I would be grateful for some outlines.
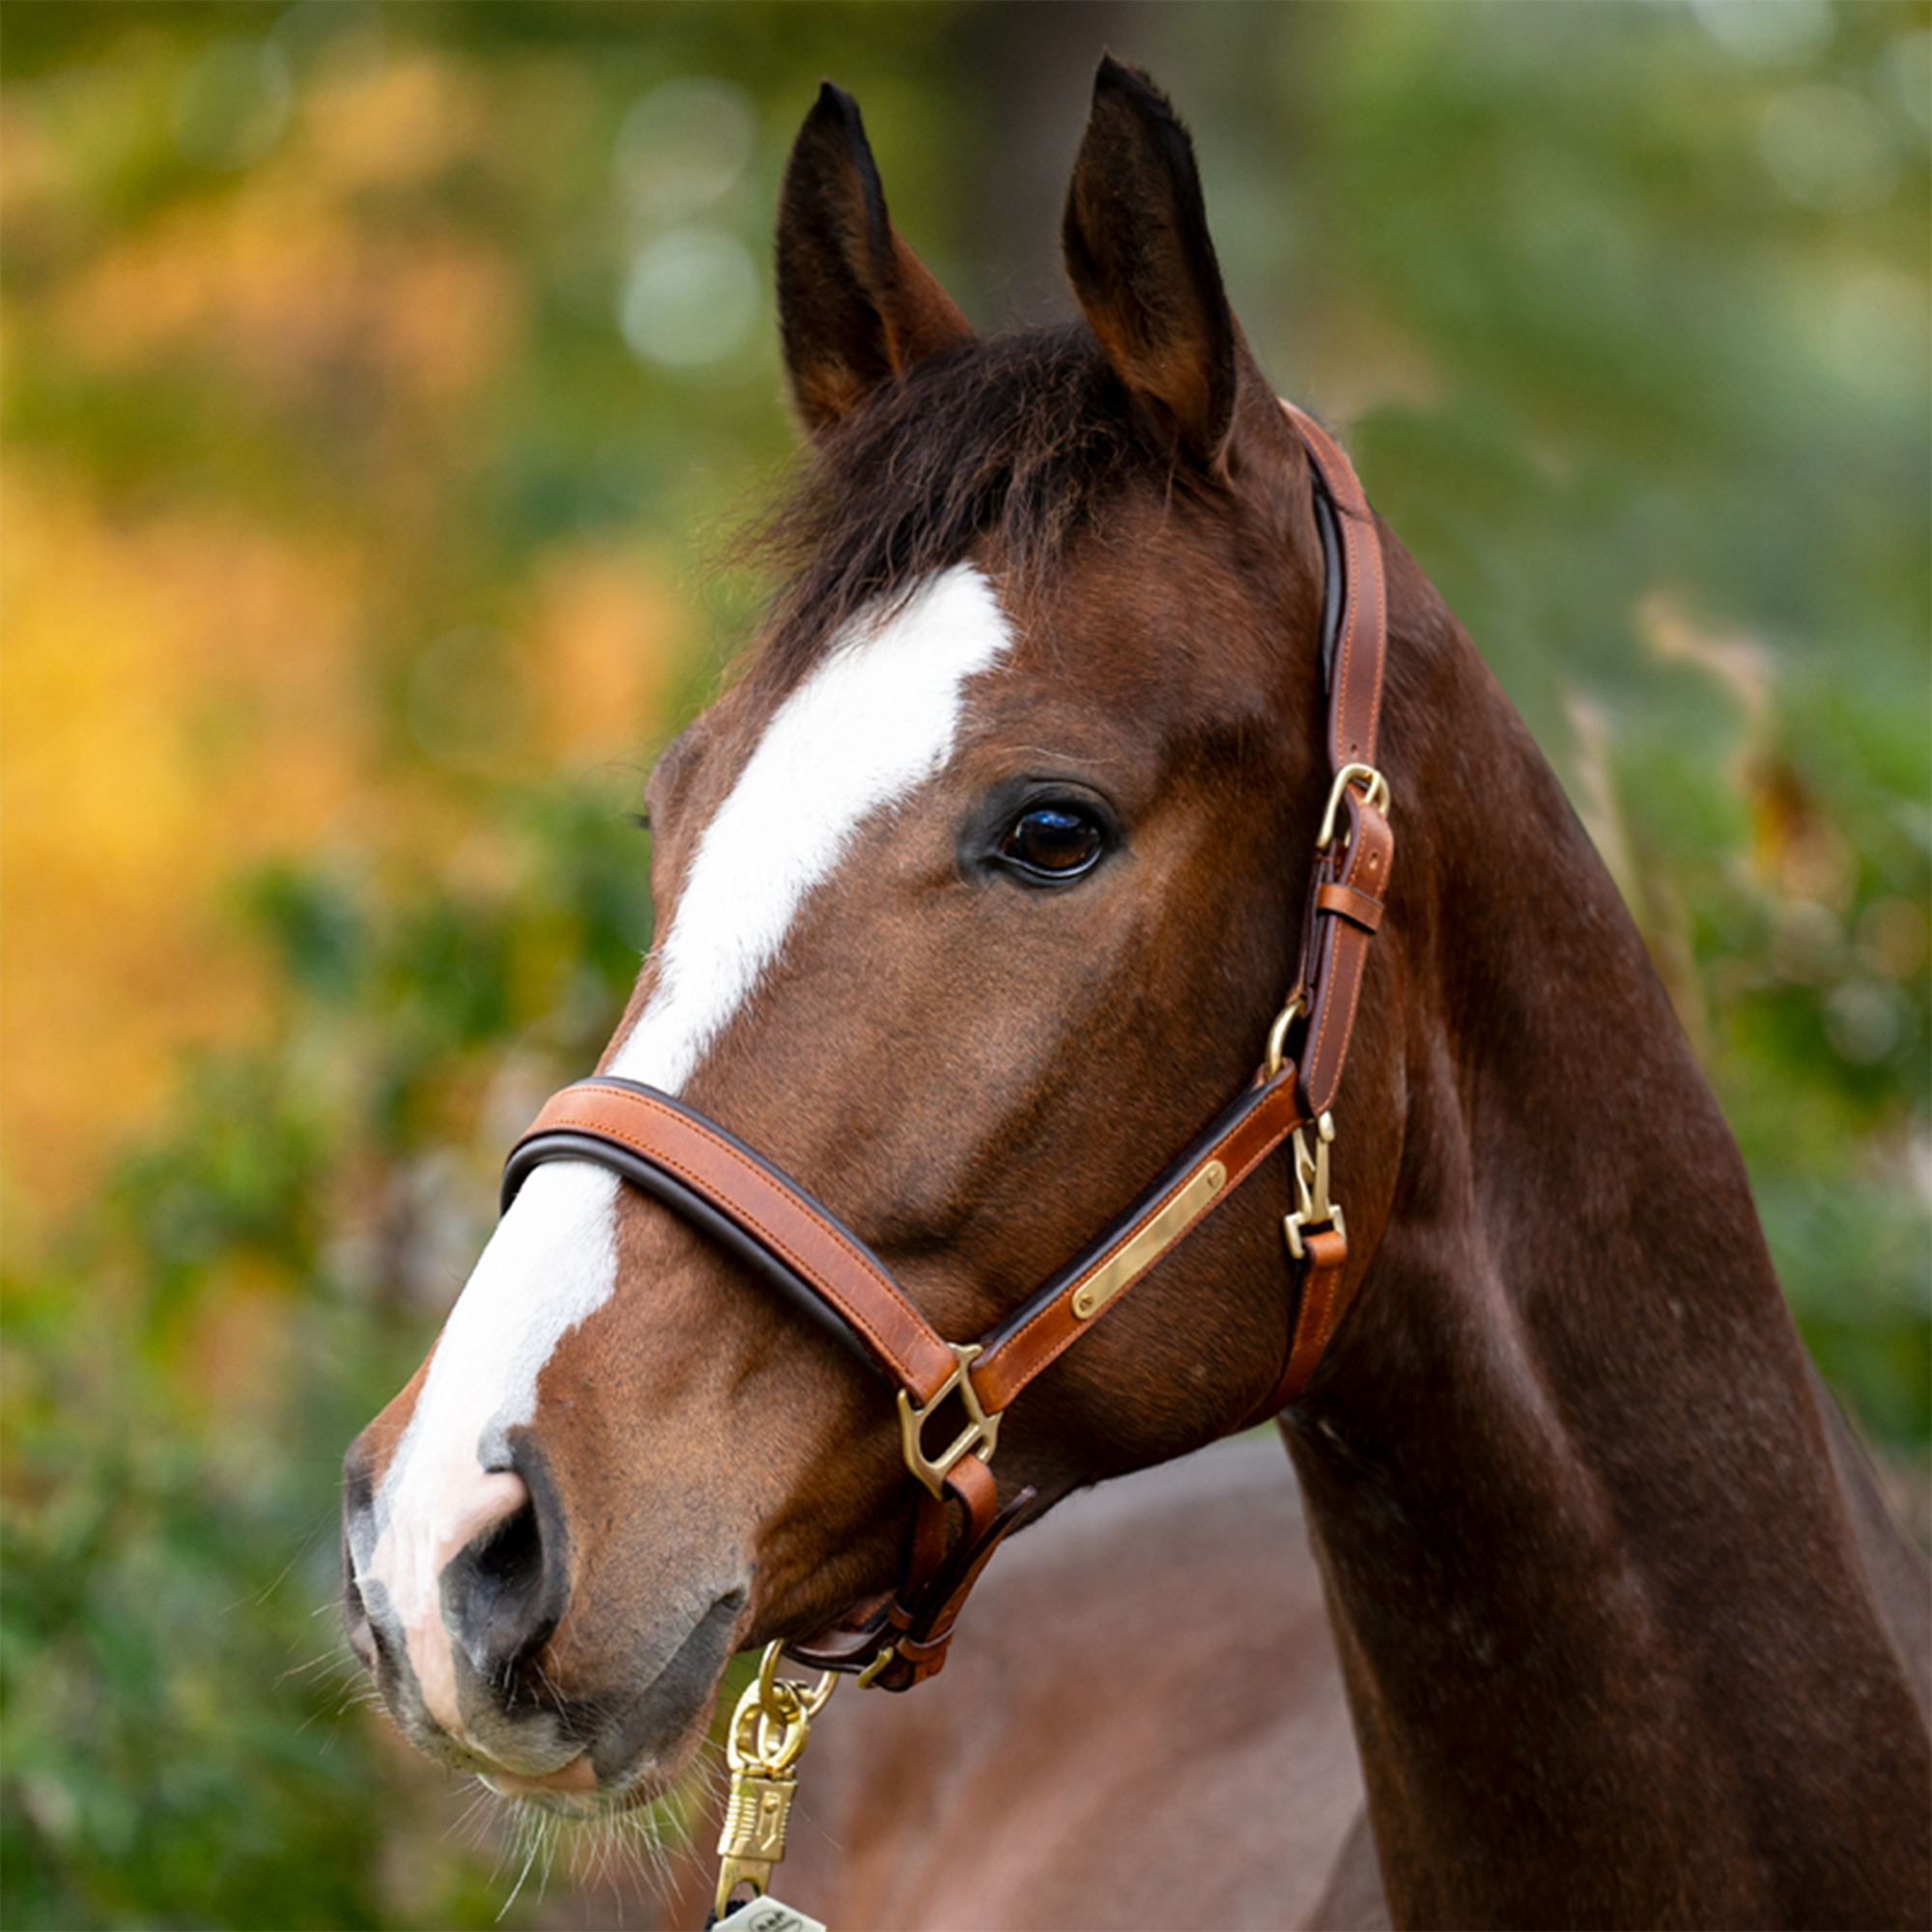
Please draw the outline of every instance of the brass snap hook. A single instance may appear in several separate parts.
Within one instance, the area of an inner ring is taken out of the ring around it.
[[[1284,1218],[1284,1233],[1292,1255],[1297,1262],[1306,1258],[1301,1230],[1330,1227],[1346,1241],[1347,1236],[1341,1206],[1329,1197],[1329,1151],[1335,1137],[1332,1114],[1324,1111],[1316,1122],[1317,1138],[1312,1151],[1307,1144],[1304,1126],[1297,1126],[1292,1133],[1297,1208]]]
[[[772,1868],[783,1859],[789,1809],[797,1789],[792,1768],[806,1746],[810,1723],[836,1688],[837,1677],[828,1671],[815,1687],[775,1677],[782,1643],[774,1642],[765,1649],[756,1678],[741,1695],[726,1735],[726,1754],[731,1776],[728,1800],[717,1850],[722,1861],[713,1916],[722,1918],[728,1914],[732,1892],[742,1884],[759,1896],[767,1892]]]

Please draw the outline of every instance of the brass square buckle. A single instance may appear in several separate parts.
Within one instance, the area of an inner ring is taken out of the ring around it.
[[[995,1445],[1003,1411],[984,1412],[967,1368],[981,1351],[981,1344],[948,1344],[957,1364],[924,1406],[915,1407],[907,1391],[901,1389],[897,1395],[904,1460],[910,1471],[937,1500],[942,1497],[946,1476],[966,1454],[977,1452],[989,1463]],[[969,1424],[938,1458],[928,1458],[923,1447],[923,1431],[930,1415],[956,1390],[965,1409]]]

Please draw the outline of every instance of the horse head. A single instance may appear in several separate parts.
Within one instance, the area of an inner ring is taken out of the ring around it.
[[[1064,250],[1084,321],[982,340],[894,229],[855,104],[828,84],[797,138],[781,199],[777,276],[784,357],[811,467],[776,534],[789,576],[744,676],[663,755],[647,791],[657,938],[599,1070],[684,1101],[836,1209],[942,1337],[979,1336],[1084,1246],[1251,1076],[1297,962],[1314,824],[1330,780],[1320,743],[1324,568],[1306,449],[1245,346],[1224,295],[1187,134],[1142,75],[1105,64],[1065,209]],[[527,1175],[419,1373],[355,1442],[346,1469],[346,1591],[352,1640],[412,1740],[508,1791],[568,1809],[630,1804],[661,1791],[696,1749],[724,1663],[744,1646],[811,1633],[891,1591],[915,1517],[891,1391],[703,1230],[601,1166],[565,1158]],[[1034,1517],[1073,1488],[1193,1449],[1264,1411],[1290,1335],[1285,1170],[1265,1173],[1036,1379],[1006,1420],[994,1467],[1000,1498]],[[1350,1208],[1367,1228],[1386,1207],[1387,1176],[1363,1176]],[[1371,1051],[1352,1082],[1393,1078]]]

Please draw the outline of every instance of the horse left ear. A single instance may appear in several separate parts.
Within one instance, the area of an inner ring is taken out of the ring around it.
[[[894,229],[856,101],[828,80],[797,136],[782,185],[778,227],[778,297],[782,346],[794,399],[809,430],[816,436],[838,422],[878,386],[924,357],[973,335],[970,326],[952,298]]]
[[[1237,387],[1238,338],[1207,224],[1204,199],[1191,140],[1166,98],[1144,73],[1106,56],[1097,71],[1090,120],[1077,156],[1062,222],[1065,266],[1085,313],[1114,368],[1166,436],[1179,440],[1204,466],[1218,463],[1233,420]]]

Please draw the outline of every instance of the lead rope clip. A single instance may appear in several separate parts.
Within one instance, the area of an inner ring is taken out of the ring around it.
[[[810,1721],[836,1689],[837,1677],[828,1671],[815,1688],[776,1676],[781,1643],[767,1645],[756,1676],[739,1699],[726,1737],[726,1756],[731,1775],[728,1799],[718,1846],[721,1869],[710,1926],[726,1922],[763,1929],[756,1912],[744,1913],[766,1898],[772,1868],[783,1859],[789,1811],[798,1787],[793,1769],[806,1745]],[[773,1900],[766,1918],[773,1932],[785,1925],[807,1926],[814,1922]],[[733,1904],[732,1895],[741,1887],[749,1888],[752,1899]]]
[[[1336,1135],[1331,1112],[1324,1111],[1315,1123],[1316,1139],[1312,1151],[1308,1144],[1305,1125],[1293,1129],[1292,1137],[1297,1208],[1284,1218],[1283,1227],[1290,1252],[1297,1262],[1306,1258],[1301,1230],[1319,1231],[1329,1227],[1346,1241],[1347,1236],[1341,1205],[1329,1197],[1329,1153]]]

